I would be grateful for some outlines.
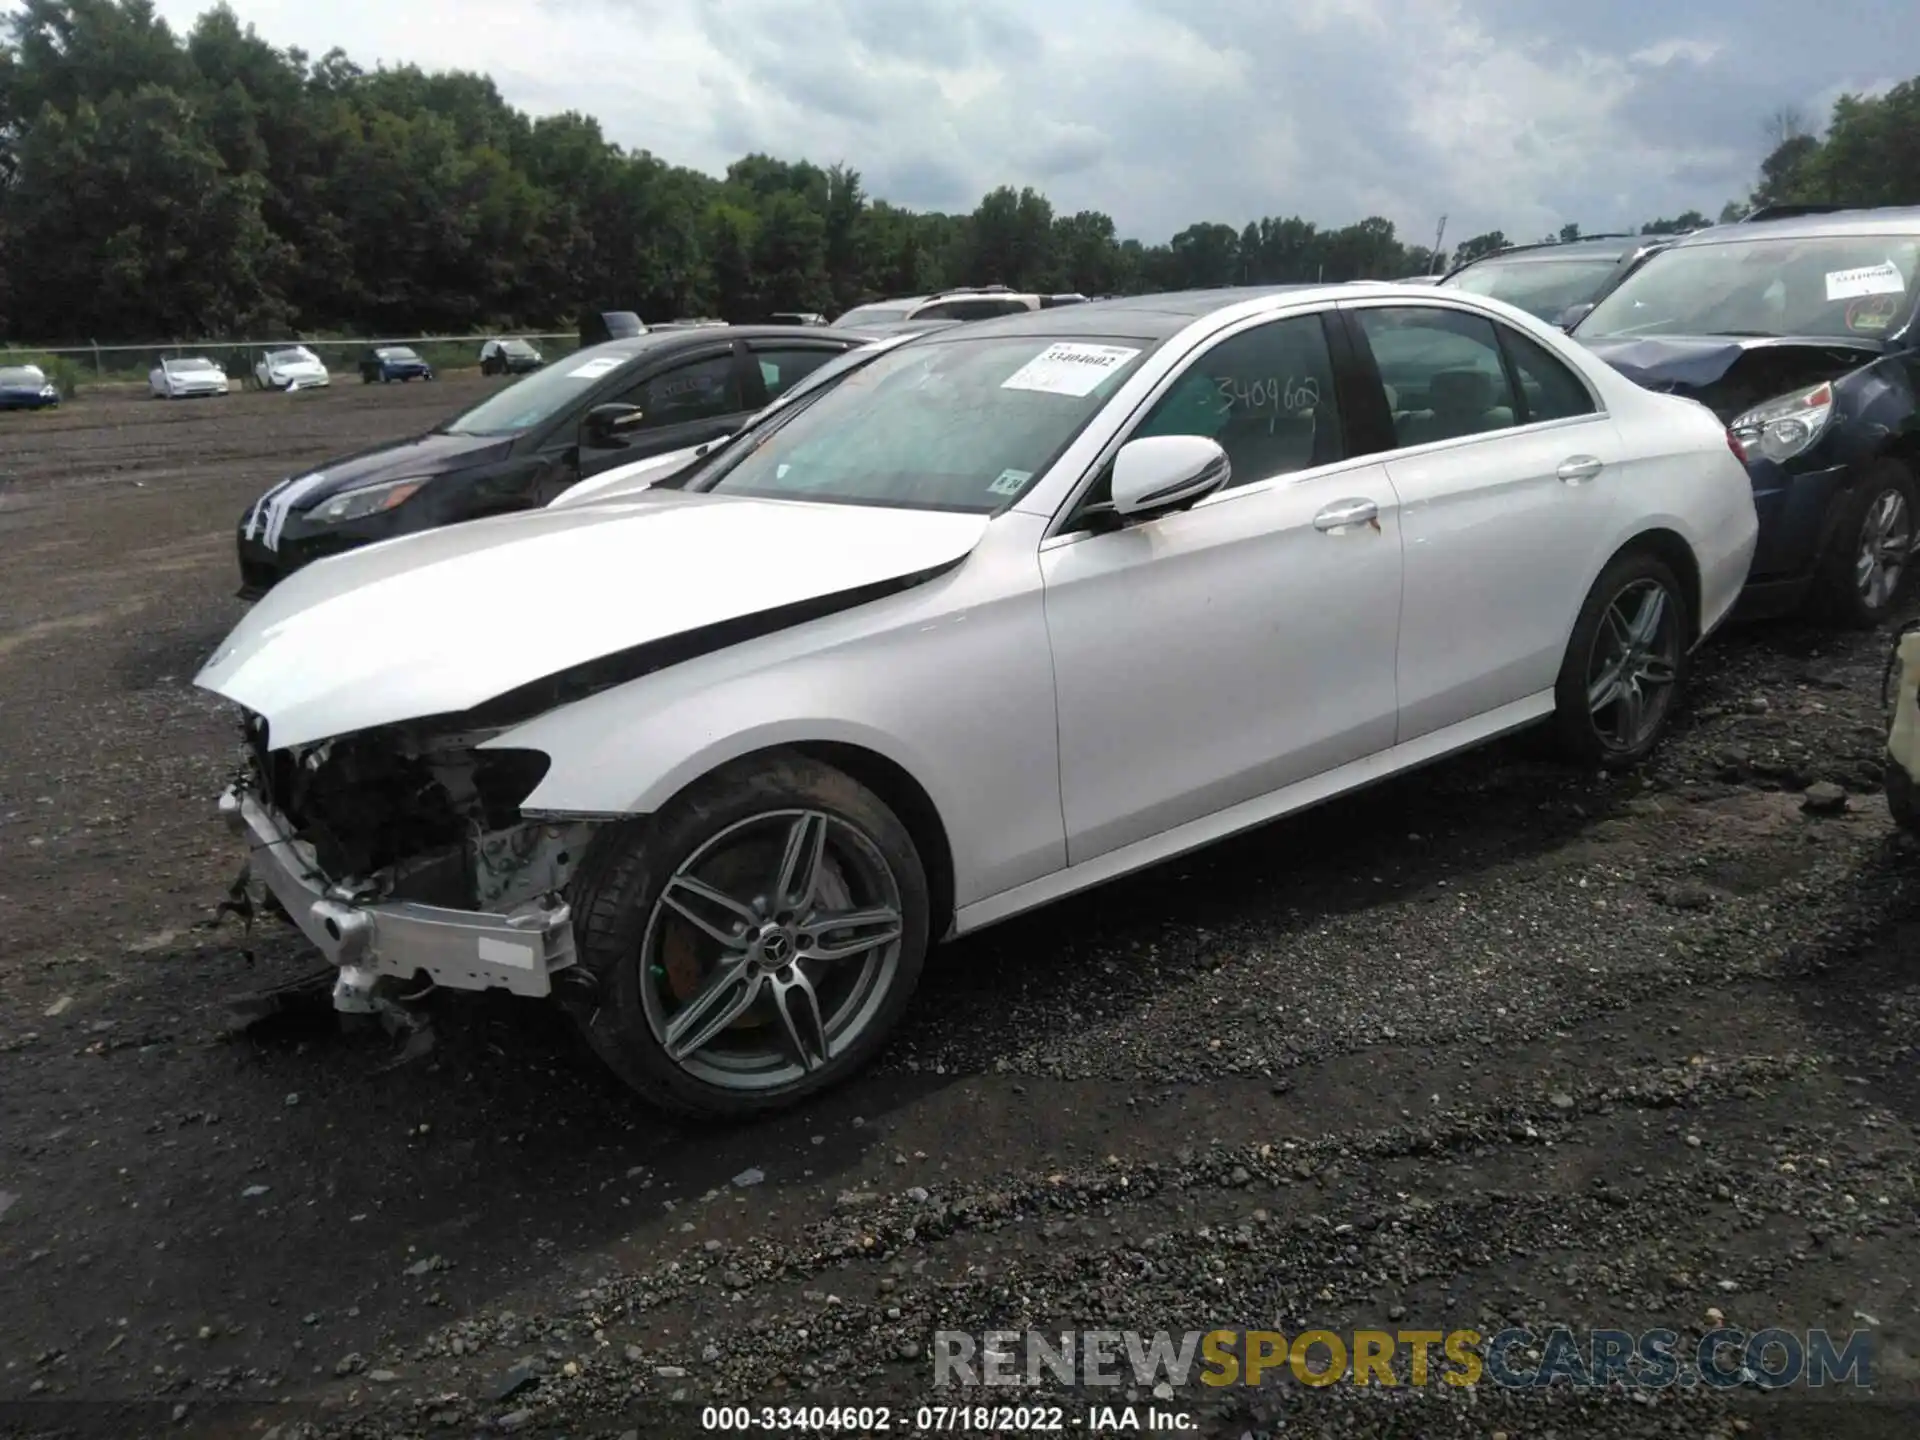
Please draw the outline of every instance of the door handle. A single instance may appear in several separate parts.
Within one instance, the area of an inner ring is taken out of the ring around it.
[[[1361,524],[1367,524],[1378,530],[1378,506],[1373,500],[1362,498],[1351,498],[1333,502],[1314,516],[1313,524],[1316,530],[1326,533],[1336,533]]]
[[[1556,472],[1559,479],[1569,484],[1580,484],[1592,479],[1599,474],[1604,467],[1604,462],[1597,457],[1586,455],[1571,457],[1562,463]]]

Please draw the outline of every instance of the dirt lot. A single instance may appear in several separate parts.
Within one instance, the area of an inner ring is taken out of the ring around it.
[[[241,858],[212,811],[237,739],[226,714],[188,682],[237,615],[231,524],[263,485],[336,453],[418,429],[489,383],[478,380],[172,404],[93,396],[50,416],[0,417],[0,1223],[0,1434],[293,1433],[696,1433],[699,1401],[892,1404],[898,1432],[935,1393],[927,1350],[934,1329],[1477,1328],[1572,1326],[1825,1328],[1871,1332],[1875,1399],[1684,1388],[1636,1397],[1380,1386],[1185,1392],[1159,1402],[1212,1434],[1912,1436],[1920,1387],[1920,993],[1911,934],[1917,861],[1877,798],[1884,640],[1785,626],[1729,633],[1700,660],[1686,721],[1645,774],[1608,781],[1538,760],[1525,742],[1451,764],[938,952],[909,1027],[870,1076],[792,1118],[734,1132],[681,1132],[630,1104],[542,1006],[480,998],[444,1003],[423,1056],[306,1011],[242,1030],[227,1002],[312,972],[290,930],[210,918]],[[1844,814],[1805,813],[1800,791],[1824,779],[1852,792]]]

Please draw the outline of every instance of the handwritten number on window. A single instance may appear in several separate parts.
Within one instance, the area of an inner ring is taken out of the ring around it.
[[[1253,378],[1222,376],[1216,378],[1217,396],[1224,410],[1230,414],[1236,409],[1253,412],[1270,411],[1290,414],[1314,409],[1319,404],[1320,394],[1317,377],[1271,376]]]

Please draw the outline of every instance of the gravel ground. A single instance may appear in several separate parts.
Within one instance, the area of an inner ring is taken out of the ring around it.
[[[438,1004],[429,1047],[341,1029],[311,1002],[244,1025],[232,1002],[313,974],[291,931],[212,919],[241,858],[211,810],[235,744],[228,716],[187,682],[235,617],[231,522],[264,484],[334,454],[419,429],[490,382],[157,404],[102,394],[0,431],[0,1005],[0,1434],[695,1434],[701,1402],[891,1405],[898,1433],[936,1393],[928,1348],[935,1329],[1476,1328],[1578,1326],[1869,1330],[1874,1397],[1732,1391],[1615,1395],[1346,1385],[1130,1396],[1221,1434],[1453,1436],[1912,1435],[1920,1413],[1920,998],[1910,938],[1916,856],[1878,799],[1884,639],[1779,625],[1727,633],[1701,658],[1681,728],[1642,774],[1605,780],[1544,761],[1523,737],[938,951],[912,1018],[874,1072],[798,1114],[742,1130],[680,1130],[633,1105],[544,1006],[478,996]],[[1126,1389],[1067,1397],[1067,1433],[1084,1433],[1087,1403],[1126,1403]]]

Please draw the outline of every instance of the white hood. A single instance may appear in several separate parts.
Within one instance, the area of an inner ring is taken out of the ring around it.
[[[957,561],[973,550],[989,522],[981,515],[661,492],[567,510],[548,509],[465,523],[390,540],[312,564],[279,583],[243,618],[196,677],[195,683],[266,717],[273,747],[301,745],[383,724],[464,710],[511,689],[599,657],[696,628],[900,577]]]

